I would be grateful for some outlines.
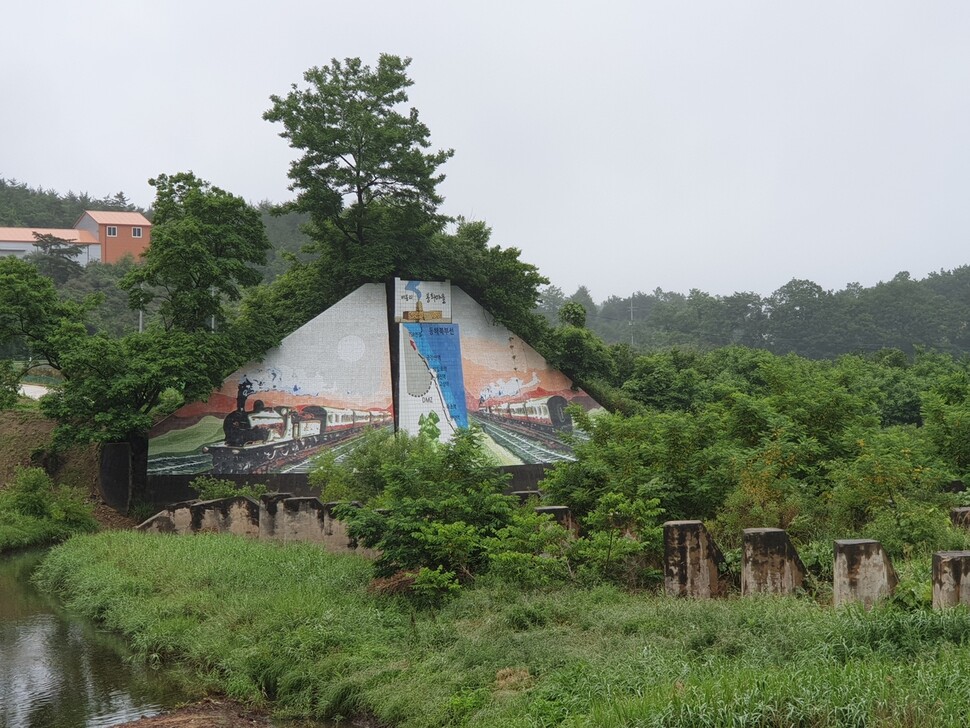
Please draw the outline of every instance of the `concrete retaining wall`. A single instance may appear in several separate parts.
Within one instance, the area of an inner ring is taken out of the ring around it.
[[[207,501],[188,501],[174,504],[139,525],[138,530],[150,532],[184,534],[207,532],[230,533],[242,536],[285,542],[305,542],[318,543],[327,551],[333,553],[355,553],[370,557],[376,557],[375,551],[361,547],[349,536],[346,524],[333,516],[335,503],[321,503],[320,499],[309,497],[294,497],[286,493],[275,493],[262,496],[259,502],[244,496]]]

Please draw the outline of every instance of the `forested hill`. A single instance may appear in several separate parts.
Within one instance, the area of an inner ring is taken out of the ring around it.
[[[151,219],[151,212],[129,202],[125,194],[121,192],[109,197],[95,198],[86,193],[76,194],[72,192],[61,194],[55,191],[29,187],[26,183],[0,178],[0,227],[22,227],[71,228],[84,210],[112,210],[141,212]],[[262,202],[255,206],[260,211],[272,249],[268,252],[266,265],[263,270],[264,280],[268,282],[284,271],[290,265],[284,253],[294,254],[299,258],[299,251],[309,241],[300,229],[307,219],[305,215],[290,213],[276,216],[272,214],[273,206],[270,202]]]
[[[748,291],[725,296],[714,296],[695,289],[687,295],[660,290],[624,298],[613,296],[597,306],[584,286],[568,297],[553,285],[544,291],[541,311],[552,320],[563,302],[575,301],[587,308],[587,326],[609,343],[626,343],[645,351],[675,346],[707,349],[734,344],[766,349],[781,354],[792,352],[811,358],[831,358],[847,353],[869,352],[892,347],[911,353],[919,347],[956,354],[970,353],[970,266],[962,266],[951,271],[940,271],[918,281],[903,271],[889,281],[867,288],[855,283],[833,293],[811,281],[794,279],[766,297]]]
[[[17,227],[71,228],[84,210],[96,210],[145,211],[129,202],[123,192],[119,192],[113,196],[95,199],[86,193],[77,194],[70,192],[65,195],[49,190],[31,188],[26,184],[0,177],[0,226]]]

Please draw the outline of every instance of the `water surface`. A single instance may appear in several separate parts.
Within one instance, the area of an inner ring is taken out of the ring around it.
[[[0,728],[99,728],[116,725],[159,712],[189,699],[174,669],[152,669],[130,655],[123,640],[115,635],[100,631],[81,618],[68,614],[51,599],[39,592],[30,581],[30,577],[42,558],[44,551],[32,551],[9,556],[0,555]]]

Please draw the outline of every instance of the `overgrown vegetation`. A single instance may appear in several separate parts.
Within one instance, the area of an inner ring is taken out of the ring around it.
[[[276,545],[217,535],[176,538],[126,532],[110,532],[76,539],[54,550],[38,572],[42,587],[63,597],[68,607],[128,636],[135,650],[148,661],[183,660],[199,671],[199,683],[290,717],[340,718],[363,713],[400,728],[452,726],[848,726],[963,726],[968,716],[965,696],[970,688],[970,612],[962,608],[937,612],[888,606],[868,612],[852,608],[835,611],[806,599],[770,598],[699,602],[629,594],[611,587],[522,589],[492,577],[469,588],[435,613],[415,612],[396,599],[369,593],[373,566],[359,557],[327,555],[312,545]]]
[[[0,551],[58,542],[78,533],[94,531],[98,528],[93,515],[93,508],[80,491],[66,486],[56,486],[42,468],[22,468],[17,470],[12,482],[0,491]]]

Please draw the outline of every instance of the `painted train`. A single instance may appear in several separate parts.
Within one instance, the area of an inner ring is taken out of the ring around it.
[[[307,405],[293,407],[281,406],[267,408],[261,400],[255,400],[251,411],[245,410],[246,400],[253,391],[248,379],[239,385],[236,410],[228,414],[223,421],[224,441],[205,447],[203,451],[213,455],[212,473],[241,474],[267,471],[270,467],[305,458],[324,445],[344,439],[367,428],[386,426],[392,423],[392,416],[387,410],[356,410]]]
[[[479,415],[496,421],[514,424],[528,429],[552,434],[560,432],[571,432],[573,427],[572,418],[566,410],[569,401],[560,394],[548,397],[536,398],[518,402],[502,402],[484,401],[479,408]]]

